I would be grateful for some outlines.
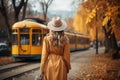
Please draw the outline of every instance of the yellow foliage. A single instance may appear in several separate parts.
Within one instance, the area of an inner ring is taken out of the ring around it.
[[[84,8],[87,13],[90,13],[90,10],[86,8]]]
[[[87,34],[87,30],[88,30],[85,23],[87,13],[86,15],[86,13],[84,9],[81,13],[81,10],[80,13],[76,13],[74,19],[73,26],[75,31],[83,34]]]
[[[106,16],[104,19],[102,24],[103,26],[107,24],[107,23],[110,18],[110,16]]]
[[[91,21],[96,15],[97,7],[95,7],[91,12],[91,14],[90,12],[86,20],[86,24],[90,22],[91,22]]]
[[[115,20],[115,17],[119,14],[118,9],[119,7],[120,9],[120,6],[115,6],[111,7],[109,5],[105,14],[105,17],[103,21],[103,25],[102,23],[103,26],[107,24],[109,19],[112,18],[110,19]]]
[[[91,20],[94,16],[95,15],[89,15],[89,17]]]
[[[91,18],[87,18],[86,20],[86,24],[87,23],[91,22]]]
[[[111,16],[112,13],[110,12],[106,12],[105,16]]]
[[[96,8],[92,10],[92,14],[96,14]]]

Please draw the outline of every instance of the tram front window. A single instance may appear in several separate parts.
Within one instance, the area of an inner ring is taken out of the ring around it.
[[[41,42],[42,39],[42,36],[39,34],[33,34],[32,37],[32,45],[41,45],[42,44],[42,40]]]
[[[29,40],[29,34],[20,34],[20,44],[24,45],[28,45],[30,41]]]

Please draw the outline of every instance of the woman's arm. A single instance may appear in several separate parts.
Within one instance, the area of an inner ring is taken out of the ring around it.
[[[70,51],[69,40],[68,40],[65,45],[64,50],[64,60],[67,70],[67,74],[71,68],[70,59]]]
[[[48,50],[49,50],[47,42],[47,38],[45,37],[43,41],[42,51],[41,62],[41,66],[40,67],[41,73],[44,73],[45,71],[45,64],[47,60],[48,56]]]

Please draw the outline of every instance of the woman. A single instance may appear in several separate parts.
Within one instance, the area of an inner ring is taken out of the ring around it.
[[[44,80],[67,80],[67,73],[69,73],[70,68],[71,70],[70,60],[70,56],[69,41],[67,37],[64,33],[64,29],[65,30],[67,26],[65,22],[64,21],[59,18],[61,17],[54,17],[48,24],[48,28],[50,29],[50,33],[44,38],[43,43],[42,56],[40,69],[42,74],[44,75]]]

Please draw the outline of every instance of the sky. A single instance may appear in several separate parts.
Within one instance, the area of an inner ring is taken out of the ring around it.
[[[53,0],[52,4],[49,6],[48,10],[48,14],[49,16],[54,15],[59,15],[65,18],[65,17],[69,16],[73,16],[76,10],[72,3],[72,2],[76,0]],[[39,2],[37,1],[35,2],[35,0],[30,0],[33,1],[29,3],[36,3],[34,4],[36,5],[32,4],[36,7],[34,7],[34,11],[42,12],[40,11],[42,11],[40,7],[41,7]],[[47,1],[48,0],[46,0],[46,1]]]
[[[72,2],[76,0],[53,0],[52,4],[49,6],[48,13],[49,15],[49,13],[53,15],[57,15],[64,18],[70,17],[73,18],[76,11],[77,6],[76,8],[72,3]]]
[[[55,11],[58,10],[65,10],[69,11],[72,10],[72,4],[71,6],[72,1],[75,1],[73,0],[53,0],[52,4],[49,6],[49,10]],[[34,0],[31,0],[30,3],[31,4],[32,4],[34,8],[34,10],[38,10],[38,7],[40,11],[40,7],[41,7],[39,2]],[[46,0],[46,1],[47,1],[48,0]],[[34,3],[35,4],[33,4],[33,3]]]
[[[50,4],[49,10],[55,11],[56,10],[60,10],[71,11],[72,9],[72,1],[74,0],[54,0],[51,5]]]

